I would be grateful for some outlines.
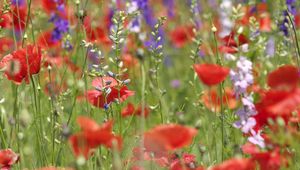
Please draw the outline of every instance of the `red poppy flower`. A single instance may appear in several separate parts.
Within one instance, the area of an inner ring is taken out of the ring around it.
[[[247,142],[249,143],[244,144],[242,147],[242,149],[243,153],[253,155],[251,154],[259,153],[260,152],[259,148],[255,145],[251,143]]]
[[[124,64],[124,67],[127,68],[133,68],[137,66],[138,62],[138,60],[130,54],[128,52],[126,55],[125,53],[122,57],[122,60]]]
[[[27,7],[25,6],[23,7],[13,7],[12,11],[13,25],[16,30],[20,30],[19,31],[24,29],[26,24],[27,11]]]
[[[283,66],[270,73],[268,77],[268,85],[272,88],[281,88],[279,89],[286,88],[294,88],[298,85],[300,78],[300,76],[298,68],[294,66],[290,65],[287,65]]]
[[[161,167],[167,167],[169,164],[168,154],[164,154],[159,156],[153,157],[151,152],[148,152],[144,150],[139,147],[136,147],[132,149],[133,155],[133,159],[132,157],[131,162],[133,161],[134,163],[141,160],[152,161],[154,162]]]
[[[251,159],[245,159],[247,158],[242,159],[236,158],[232,158],[234,159],[227,160],[224,162],[209,169],[214,170],[255,170],[256,165],[254,161]]]
[[[51,12],[57,10],[57,5],[60,4],[64,3],[64,0],[41,0],[42,6],[46,12],[50,13]]]
[[[300,28],[300,13],[298,13],[295,17],[295,26],[298,28]]]
[[[149,151],[157,153],[162,153],[168,151],[170,151],[184,147],[190,144],[195,136],[197,135],[197,130],[193,128],[185,127],[180,125],[174,124],[169,124],[167,125],[160,125],[144,133],[144,144],[147,151]]]
[[[42,33],[39,36],[37,41],[40,46],[43,47],[50,48],[55,47],[59,47],[60,42],[58,41],[54,41],[52,38],[52,31],[46,31]]]
[[[139,105],[137,109],[135,110],[135,114],[141,116],[142,116],[142,105]],[[144,109],[144,113],[143,113],[146,118],[148,116],[150,112],[150,108],[147,106],[145,106]]]
[[[5,28],[10,28],[12,23],[12,19],[9,13],[7,13],[0,16],[0,27]]]
[[[0,53],[5,53],[12,49],[14,43],[12,38],[7,38],[3,37],[5,38],[0,38]]]
[[[260,169],[265,170],[279,170],[282,165],[284,161],[283,157],[280,155],[280,151],[278,147],[277,149],[276,149],[272,151],[258,153],[252,154],[253,159],[257,161],[259,165]]]
[[[265,16],[261,17],[259,21],[260,21],[260,31],[265,32],[270,32],[271,30],[271,19],[269,15],[267,13]]]
[[[84,21],[84,25],[86,32],[87,38],[88,36],[89,41],[96,41],[103,44],[103,45],[110,46],[112,42],[109,38],[108,33],[105,29],[101,26],[92,27],[91,21],[92,23],[92,21],[90,17],[85,17]]]
[[[233,32],[231,32],[231,33],[223,38],[222,39],[223,42],[225,46],[233,47],[237,47],[241,45],[249,43],[248,42],[248,41],[247,37],[243,34],[239,34],[237,37],[237,41],[238,40],[237,42],[235,39],[236,34]]]
[[[267,125],[268,121],[268,119],[271,119],[276,120],[277,116],[282,118],[287,122],[292,116],[292,112],[297,110],[299,108],[300,102],[300,89],[296,89],[291,91],[287,91],[271,90],[265,93],[260,102],[255,105],[258,113],[255,117],[257,123],[257,127],[259,128],[265,125]]]
[[[220,83],[225,80],[229,73],[229,68],[220,66],[215,64],[195,64],[194,67],[194,69],[198,76],[201,81],[206,85],[211,86],[216,85]]]
[[[132,103],[128,103],[126,107],[122,109],[121,114],[123,117],[130,116],[134,114],[135,110],[135,108],[133,104]]]
[[[281,115],[282,114],[288,114],[298,109],[300,105],[300,89],[298,89],[288,92],[283,92],[279,91],[272,94],[273,95],[277,95],[274,103],[266,109],[275,114]]]
[[[182,158],[176,158],[173,160],[172,161],[169,169],[172,170],[184,170],[182,169],[189,170],[195,170],[196,162],[196,156],[191,154],[185,154],[185,152],[182,156]]]
[[[191,37],[193,37],[193,32],[192,30],[193,28],[189,26],[179,26],[177,27],[173,30],[172,30],[170,34],[171,40],[173,44],[176,48],[180,48],[184,46],[185,44],[191,40]]]
[[[217,111],[217,113],[220,109],[221,102],[224,104],[222,105],[228,106],[228,108],[232,109],[236,107],[237,103],[234,92],[231,89],[227,88],[225,90],[225,94],[223,94],[222,99],[216,90],[217,89],[211,89],[209,90],[204,92],[204,94],[201,98],[205,106],[213,111]]]
[[[121,114],[124,117],[128,116],[135,115],[141,116],[142,114],[142,107],[140,104],[139,106],[136,110],[135,107],[132,103],[128,103],[126,107],[122,109]],[[145,106],[144,109],[144,113],[143,113],[146,118],[149,115],[150,111],[150,110],[148,106]]]
[[[125,100],[130,96],[134,95],[134,92],[129,90],[128,89],[126,85],[118,85],[118,84],[117,80],[111,77],[100,77],[102,78],[97,78],[93,80],[92,85],[97,89],[95,90],[89,90],[86,95],[89,102],[93,105],[100,108],[104,108],[105,106],[115,101],[115,100],[119,100],[119,102],[123,102]],[[106,95],[105,93],[105,89],[109,91]]]
[[[235,38],[236,34],[233,32],[231,32],[231,33],[223,38],[222,39],[223,43],[224,44],[219,47],[219,51],[222,53],[228,53],[233,54],[239,51],[238,50],[237,46],[238,47],[240,46],[248,43],[248,40],[246,36],[242,34],[239,34],[237,37],[238,42],[237,40],[236,42]]]
[[[113,148],[113,142],[116,142],[118,150],[119,148],[120,150],[122,145],[122,141],[121,137],[117,136],[112,133],[112,121],[107,122],[101,126],[100,126],[93,120],[87,117],[79,116],[81,117],[78,117],[77,121],[80,126],[82,130],[82,132],[77,133],[73,135],[69,138],[73,151],[76,157],[80,156],[81,155],[85,157],[87,159],[92,153],[93,149],[97,148],[98,146],[103,145],[109,148]]]
[[[25,48],[16,51],[2,58],[0,62],[0,68],[5,69],[5,75],[8,79],[13,81],[17,84],[21,84],[24,78],[27,83],[28,81],[28,76],[35,74],[36,74],[40,71],[41,59],[41,51],[40,47],[30,45]]]
[[[109,46],[113,43],[112,42],[109,37],[108,34],[107,30],[106,32],[105,29],[99,26],[95,29],[96,32],[97,40],[104,45]]]
[[[233,54],[238,52],[238,49],[235,47],[225,46],[221,46],[220,45],[219,50],[221,53],[226,53]]]
[[[17,163],[19,159],[19,155],[15,153],[10,149],[6,149],[4,150],[0,150],[0,169],[3,170],[9,170],[13,164]]]

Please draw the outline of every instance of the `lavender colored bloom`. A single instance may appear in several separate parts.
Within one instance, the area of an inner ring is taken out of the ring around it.
[[[173,66],[173,62],[171,57],[170,56],[166,56],[165,55],[164,60],[163,62],[166,67],[170,67]]]
[[[241,129],[242,133],[249,134],[253,135],[247,139],[252,143],[257,145],[263,148],[264,146],[264,141],[262,137],[261,137],[259,132],[258,134],[252,129],[254,128],[256,124],[256,120],[251,116],[255,116],[257,113],[255,106],[253,102],[253,98],[251,94],[249,95],[247,92],[247,88],[253,83],[254,79],[252,73],[252,62],[248,60],[244,57],[240,57],[236,65],[237,65],[237,69],[235,70],[231,70],[230,73],[231,79],[233,83],[235,92],[237,98],[241,97],[241,101],[242,105],[236,112],[236,114],[239,118],[239,120],[232,125],[236,128]]]
[[[275,41],[273,37],[270,37],[268,41],[267,40],[266,51],[267,57],[273,57],[275,54]]]
[[[289,23],[289,21],[287,17],[288,17],[288,13],[289,12],[285,11],[283,13],[284,18],[282,22],[280,23],[279,27],[280,31],[284,33],[285,36],[288,36],[289,34],[288,30],[288,26],[287,26]]]
[[[149,4],[148,0],[132,0],[131,3],[138,6],[138,11],[139,9],[142,13],[142,15],[147,25],[153,29],[157,21],[154,17],[153,11]],[[150,47],[152,46],[154,48],[158,47],[158,46],[163,44],[164,40],[164,31],[160,28],[158,33],[161,38],[162,39],[158,42],[156,42],[151,36],[149,40],[145,42],[145,46],[149,48]],[[139,29],[139,25],[140,25],[139,19],[135,21],[132,21],[135,23],[132,23],[132,27],[136,27],[135,30]]]
[[[261,131],[258,132],[258,133],[253,130],[251,130],[251,135],[253,135],[249,137],[248,140],[250,142],[253,144],[260,146],[261,148],[265,148],[265,144],[264,139],[265,138],[261,137]]]
[[[286,0],[286,4],[289,12],[293,15],[296,15],[297,10],[296,9],[296,0]]]
[[[188,0],[187,2],[188,6],[190,6],[192,8],[193,16],[193,20],[195,24],[196,28],[196,29],[200,29],[202,25],[202,23],[200,19],[200,16],[199,16],[202,11],[202,9],[199,1],[196,1],[195,4],[192,4],[192,0]]]
[[[235,122],[233,126],[236,128],[237,128],[241,129],[243,133],[248,133],[253,129],[256,124],[256,120],[254,118],[250,117],[249,118]]]
[[[62,18],[59,14],[55,13],[52,13],[50,18],[49,21],[50,23],[51,21],[54,25],[54,30],[52,32],[51,38],[53,42],[60,41],[62,39],[63,35],[69,31],[69,21],[66,19]],[[59,4],[57,4],[57,11],[64,13],[65,11],[65,7],[63,3]],[[71,47],[69,43],[68,47]],[[58,3],[57,1],[56,3]]]
[[[221,4],[220,5],[220,13],[219,11],[220,19],[220,23],[222,27],[222,29],[219,34],[220,34],[221,38],[222,37],[229,35],[231,33],[234,23],[232,22],[230,17],[232,12],[232,7],[233,5],[231,0],[223,0]]]
[[[180,80],[172,80],[170,84],[172,85],[170,86],[174,88],[178,88],[182,85],[181,84]]]
[[[296,0],[286,0],[287,10],[283,11],[283,14],[284,18],[282,22],[280,23],[279,27],[280,31],[282,31],[286,37],[287,35],[288,37],[288,33],[289,34],[287,25],[289,22],[288,17],[287,19],[288,15],[288,12],[292,14],[292,15],[296,15],[297,12],[296,7]]]
[[[22,6],[26,4],[26,0],[12,0],[11,3],[16,6]]]
[[[173,18],[175,15],[174,9],[175,5],[174,0],[163,0],[163,4],[167,7],[168,11],[168,16],[171,18]]]
[[[74,48],[73,47],[70,41],[68,40],[67,40],[62,44],[62,48],[67,49],[65,50],[70,51]]]
[[[246,93],[247,88],[253,83],[252,66],[252,62],[248,60],[244,57],[240,57],[240,58],[237,63],[237,71],[233,70],[230,70],[230,76],[234,86],[236,97],[238,98],[241,94]]]
[[[68,20],[62,19],[63,18],[58,18],[55,22],[54,20],[54,24],[57,30],[63,33],[67,32],[69,28],[69,24]]]
[[[129,30],[132,32],[139,33],[141,30],[141,19],[142,18],[138,17],[134,19],[130,22],[129,26]]]
[[[108,19],[109,22],[107,26],[107,30],[108,28],[110,30],[113,25],[112,20],[112,19],[114,15],[115,11],[112,7],[109,11],[108,17],[109,21]]]
[[[127,12],[130,14],[131,14],[137,11],[139,7],[137,2],[136,1],[132,1],[128,6],[127,8]]]

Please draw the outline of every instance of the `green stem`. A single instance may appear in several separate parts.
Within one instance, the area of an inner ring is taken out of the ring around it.
[[[295,59],[297,59],[297,64],[299,68],[300,66],[300,61],[299,63],[300,53],[300,49],[299,45],[298,40],[296,29],[292,19],[288,11],[287,14],[287,15],[289,19],[292,26],[293,32],[295,37],[296,47],[298,55],[299,56]]]
[[[145,129],[145,115],[144,117],[145,113],[144,114],[145,106],[145,88],[146,80],[144,64],[141,65],[142,80],[141,97],[141,109],[140,126],[140,136],[141,134],[140,147],[142,151],[144,147],[144,136],[143,136]],[[142,164],[144,164],[143,160],[144,160],[143,156],[141,156],[140,160],[142,161]],[[142,155],[144,154],[140,154]]]

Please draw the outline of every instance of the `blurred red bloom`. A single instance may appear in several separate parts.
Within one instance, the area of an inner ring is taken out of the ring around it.
[[[100,108],[104,108],[106,104],[107,105],[115,101],[115,100],[119,100],[119,102],[123,102],[125,100],[130,96],[134,95],[134,92],[129,90],[128,89],[126,85],[118,85],[118,84],[117,80],[111,77],[106,76],[106,77],[97,78],[93,80],[92,85],[97,89],[95,90],[89,90],[86,95],[89,102],[93,105]]]
[[[160,154],[166,152],[166,151],[170,151],[184,147],[190,144],[195,136],[197,135],[197,130],[193,128],[185,127],[180,125],[174,124],[169,124],[167,125],[160,125],[144,133],[144,143],[146,150],[152,152]]]
[[[69,138],[73,151],[76,157],[83,155],[87,160],[91,153],[92,155],[92,150],[96,148],[101,145],[103,145],[109,148],[113,148],[113,142],[116,142],[116,145],[117,149],[121,149],[122,145],[122,141],[121,137],[117,136],[112,133],[112,121],[109,121],[102,125],[103,126],[98,125],[95,121],[87,117],[81,116],[77,117],[77,121],[82,130],[82,131],[73,135]]]
[[[194,29],[190,26],[179,26],[177,27],[173,30],[171,31],[170,36],[171,40],[173,44],[176,48],[180,48],[184,46],[185,44],[191,40],[194,35],[192,29]]]
[[[300,13],[298,13],[295,17],[295,26],[298,28],[300,28]]]
[[[57,5],[60,4],[64,3],[64,0],[41,0],[42,6],[46,12],[50,13],[51,12],[57,10]]]
[[[237,158],[233,158],[229,160],[227,160],[224,162],[209,169],[212,170],[254,170],[257,168],[255,168],[256,166],[255,161],[254,161],[251,159],[245,159],[247,158],[241,159]]]
[[[9,170],[13,164],[17,163],[19,159],[19,155],[15,153],[10,149],[6,149],[4,150],[0,150],[0,169],[3,170]]]
[[[124,107],[121,111],[121,115],[124,117],[133,115],[135,111],[135,108],[133,104],[132,103],[128,103],[126,107]]]
[[[90,17],[85,17],[84,23],[85,31],[86,29],[86,34],[90,42],[91,41],[96,41],[103,44],[104,45],[108,46],[111,45],[112,41],[109,39],[108,32],[101,26],[92,26],[91,21],[92,23],[92,21]]]
[[[258,113],[255,117],[257,123],[258,128],[268,124],[268,119],[273,119],[274,121],[277,117],[281,117],[287,122],[292,116],[292,112],[298,109],[300,104],[300,89],[296,89],[291,91],[287,91],[271,90],[265,93],[260,102],[255,105]]]
[[[2,38],[0,38],[0,53],[5,53],[12,49],[12,48],[14,44],[13,40],[12,38],[4,37]]]
[[[271,72],[268,76],[268,85],[272,88],[278,88],[282,89],[286,88],[291,89],[297,87],[298,83],[299,83],[300,77],[299,71],[297,67],[290,65],[287,65],[280,67],[274,71]]]
[[[24,29],[26,24],[27,11],[27,7],[25,6],[23,7],[13,7],[12,11],[13,25],[15,29],[19,31]]]
[[[58,41],[56,41],[52,40],[52,31],[44,31],[46,32],[41,33],[38,38],[38,40],[37,40],[39,45],[43,48],[45,47],[46,48],[59,47],[60,42]]]
[[[257,161],[261,170],[279,170],[282,165],[284,161],[284,158],[280,155],[280,151],[279,148],[277,148],[272,151],[256,153],[252,154],[253,159]]]
[[[129,53],[125,53],[127,54],[122,55],[122,60],[124,64],[124,67],[127,68],[133,68],[137,66],[138,62],[138,60],[130,54]]]
[[[26,82],[29,82],[28,77],[34,74],[36,74],[40,71],[41,63],[41,51],[40,47],[31,45],[30,45],[25,48],[15,51],[11,54],[4,56],[0,62],[0,67],[1,69],[5,69],[5,75],[8,79],[13,81],[17,84],[21,84],[24,78]]]
[[[12,19],[9,14],[10,13],[7,13],[0,16],[0,27],[5,28],[10,28],[12,23]]]
[[[195,64],[194,67],[194,69],[197,74],[199,78],[205,85],[210,86],[216,85],[220,83],[225,80],[229,73],[229,68],[220,66],[215,64]]]
[[[260,21],[260,31],[265,32],[270,32],[271,30],[271,19],[269,14],[265,14],[264,16],[260,18],[259,23]]]
[[[128,103],[127,106],[122,109],[121,113],[123,117],[134,115],[142,116],[142,107],[140,104],[139,107],[135,109],[135,107],[132,103]],[[149,107],[147,106],[145,106],[144,109],[144,113],[143,113],[146,118],[149,115],[150,111]]]
[[[248,40],[246,36],[242,34],[240,34],[236,37],[235,38],[236,34],[233,32],[231,32],[231,33],[223,38],[222,37],[223,46],[222,44],[219,48],[219,51],[223,53],[228,53],[233,54],[239,51],[237,47],[248,43]],[[235,40],[236,38],[237,40],[237,41]]]
[[[196,156],[191,154],[185,154],[185,152],[182,156],[182,158],[176,158],[172,160],[169,170],[195,170],[196,168]]]
[[[225,93],[222,97],[222,100],[219,94],[217,93],[216,89],[209,89],[209,90],[204,92],[204,94],[201,98],[201,99],[206,107],[213,111],[220,111],[221,101],[224,105],[228,106],[228,108],[232,109],[236,107],[237,103],[234,92],[231,89],[227,88],[225,89]]]

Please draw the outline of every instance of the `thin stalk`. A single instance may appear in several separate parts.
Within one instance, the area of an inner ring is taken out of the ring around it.
[[[144,136],[143,136],[145,129],[145,115],[144,117],[145,113],[144,114],[145,106],[145,88],[146,80],[144,64],[141,65],[142,80],[141,97],[141,109],[140,126],[140,136],[141,134],[140,147],[142,151],[144,147]],[[143,154],[141,154],[141,156],[140,160],[142,161],[142,165],[144,165]]]
[[[225,135],[224,135],[225,133],[224,118],[225,117],[223,107],[223,90],[222,92],[223,86],[223,82],[222,82],[219,87],[220,99],[221,99],[220,102],[221,121],[221,130],[222,146],[222,150],[221,148],[222,155],[221,153],[222,157],[221,156],[223,162],[224,160],[224,153],[225,139]],[[221,65],[222,66],[223,64],[218,52],[218,45],[215,31],[213,34],[214,40],[216,51],[217,59],[217,63]]]
[[[300,49],[299,45],[298,40],[296,29],[293,21],[288,11],[287,14],[287,15],[289,19],[292,26],[293,31],[295,38],[297,53],[298,53],[297,62],[298,67],[300,67],[300,61],[299,63],[300,53]]]

